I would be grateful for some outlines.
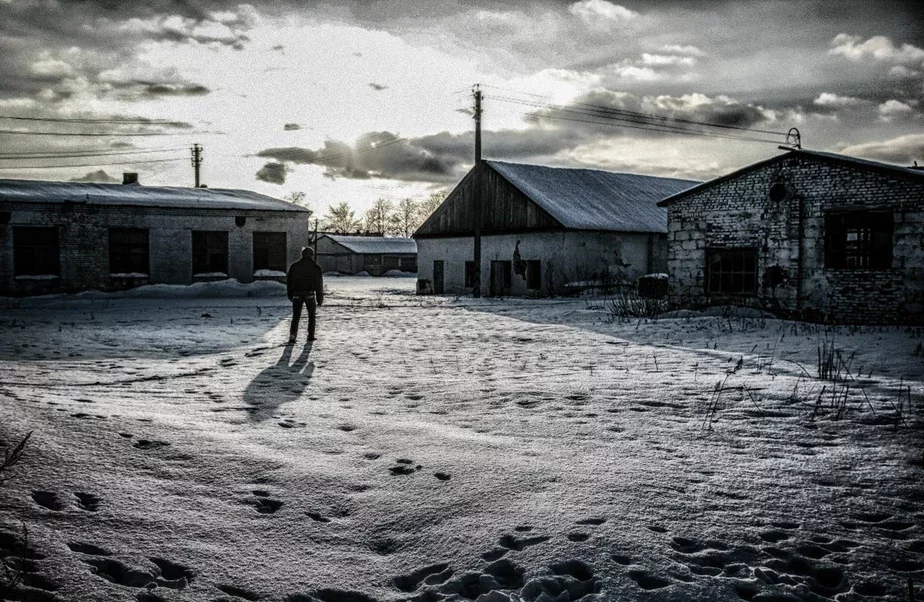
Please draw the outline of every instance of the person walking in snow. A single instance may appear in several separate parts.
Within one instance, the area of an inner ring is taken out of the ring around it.
[[[315,261],[315,253],[313,249],[306,247],[301,251],[301,259],[290,266],[287,275],[287,294],[289,299],[293,304],[293,312],[290,330],[289,344],[294,344],[297,333],[303,305],[308,308],[308,341],[315,341],[316,317],[317,307],[323,304],[323,276],[321,268]]]

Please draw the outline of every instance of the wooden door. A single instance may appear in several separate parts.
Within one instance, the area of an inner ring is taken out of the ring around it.
[[[434,260],[433,265],[433,290],[434,294],[444,294],[444,261],[440,260]]]

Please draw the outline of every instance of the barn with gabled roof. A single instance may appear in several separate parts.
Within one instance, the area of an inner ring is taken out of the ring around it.
[[[657,205],[660,200],[694,185],[695,181],[585,169],[562,168],[488,160],[473,168],[447,197],[444,202],[414,234],[418,244],[418,273],[421,288],[438,294],[471,292],[475,273],[474,256],[475,192],[479,192],[482,199],[481,224],[482,242],[481,289],[489,295],[551,295],[563,293],[567,284],[607,278],[633,279],[641,275],[666,270],[667,211]]]

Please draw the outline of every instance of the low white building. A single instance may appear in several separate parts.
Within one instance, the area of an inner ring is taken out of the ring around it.
[[[143,186],[130,177],[125,184],[108,184],[19,180],[0,180],[0,295],[9,296],[98,289],[114,290],[155,283],[181,284],[233,278],[245,283],[260,279],[283,280],[287,266],[299,258],[301,248],[310,244],[309,211],[298,205],[245,190]]]
[[[417,245],[414,239],[402,237],[364,236],[328,234],[324,234],[317,239],[317,261],[324,271],[333,271],[350,275],[365,272],[375,277],[391,270],[413,273],[417,271]]]
[[[417,232],[419,290],[440,294],[472,292],[474,273],[474,193],[479,190],[482,198],[481,226],[482,240],[481,290],[487,295],[553,295],[565,292],[567,283],[613,278],[634,279],[646,273],[666,271],[667,211],[656,204],[664,198],[696,185],[694,181],[584,169],[575,169],[486,161],[472,169]]]

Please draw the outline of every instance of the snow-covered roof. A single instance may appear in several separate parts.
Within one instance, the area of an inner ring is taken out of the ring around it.
[[[686,197],[721,183],[735,178],[752,171],[794,156],[799,156],[848,167],[876,171],[892,175],[896,175],[914,180],[924,180],[924,169],[913,167],[906,167],[834,153],[802,149],[793,149],[785,153],[749,165],[724,175],[702,183],[686,190],[681,191],[665,198],[659,203],[662,207],[666,207]]]
[[[370,236],[356,236],[327,234],[326,236],[354,253],[365,254],[395,254],[412,255],[417,253],[417,242],[411,238],[395,237],[391,238]]]
[[[0,201],[59,204],[67,202],[94,205],[143,206],[148,207],[276,211],[305,212],[309,210],[295,204],[246,190],[209,188],[146,186],[135,184],[117,184],[0,179]]]
[[[586,169],[561,168],[487,160],[487,164],[567,228],[572,229],[635,232],[667,232],[667,211],[657,205],[660,200],[696,185],[697,181]]]

